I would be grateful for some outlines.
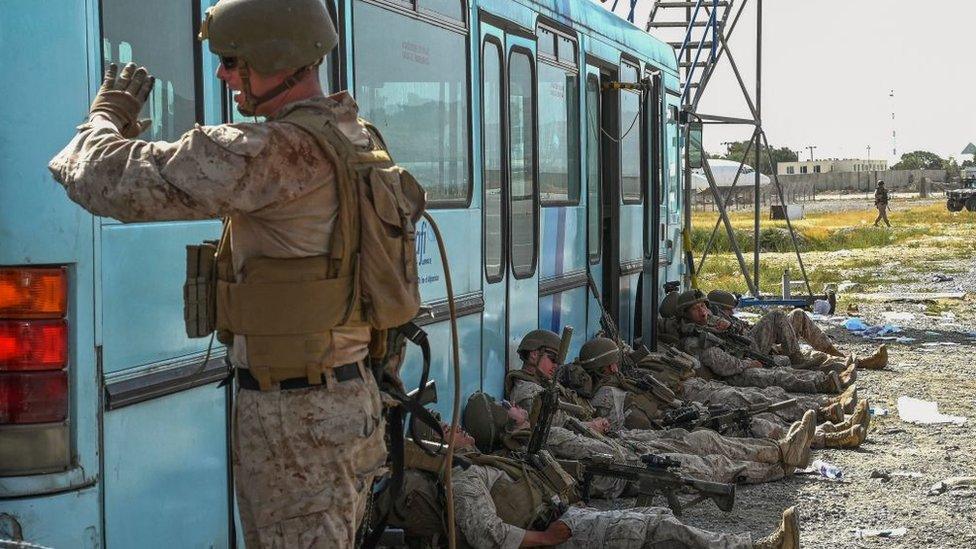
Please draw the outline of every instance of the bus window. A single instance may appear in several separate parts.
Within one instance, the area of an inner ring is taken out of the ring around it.
[[[680,152],[677,119],[678,121],[678,110],[676,106],[670,104],[668,112],[667,130],[668,140],[668,148],[666,152],[668,160],[668,177],[667,184],[669,188],[668,203],[668,209],[673,215],[677,215],[680,201],[679,171],[680,161]]]
[[[467,67],[465,35],[358,0],[354,7],[354,39],[355,97],[363,115],[379,128],[396,162],[412,172],[426,189],[429,207],[467,206],[470,192],[469,163]]]
[[[161,2],[154,0],[101,0],[103,58],[106,66],[112,62],[122,65],[129,62],[144,66],[156,77],[155,86],[141,114],[142,118],[151,118],[153,122],[151,129],[140,137],[145,139],[174,141],[197,122],[197,105],[194,56],[195,38],[191,22],[194,18],[191,2]]]
[[[535,175],[534,171],[535,159],[534,134],[535,128],[533,66],[528,53],[514,50],[509,59],[509,102],[510,166],[510,204],[509,213],[511,217],[511,256],[513,274],[517,279],[531,276],[535,271],[536,239]]]
[[[484,235],[484,255],[486,279],[491,283],[500,280],[504,273],[504,233],[502,172],[503,166],[502,154],[504,150],[502,120],[503,97],[502,84],[501,48],[495,41],[485,41],[483,49],[482,59],[483,83],[482,87],[483,107],[482,113],[483,123]]]
[[[544,204],[565,203],[576,204],[579,197],[579,164],[578,76],[575,70],[559,67],[540,61],[538,68],[538,86],[539,94],[538,123],[540,139],[539,146],[539,176],[540,198]]]
[[[601,257],[602,235],[601,168],[600,160],[601,126],[600,102],[601,98],[598,78],[595,74],[587,77],[586,87],[587,133],[587,218],[588,257],[591,263],[596,263],[600,261]]]
[[[640,159],[641,137],[641,130],[639,117],[640,97],[639,92],[622,89],[619,93],[620,115],[620,126],[622,137],[620,141],[621,175],[621,192],[624,203],[639,203],[642,199]],[[629,63],[622,63],[620,81],[632,83],[638,81],[639,69]]]
[[[418,0],[419,8],[431,11],[459,21],[464,21],[464,4],[462,0]]]

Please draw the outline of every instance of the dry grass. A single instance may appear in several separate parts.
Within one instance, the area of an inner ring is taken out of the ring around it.
[[[945,263],[976,255],[976,226],[973,214],[948,212],[943,204],[912,205],[904,201],[889,215],[893,229],[872,227],[877,210],[867,208],[836,212],[816,212],[793,224],[801,244],[802,257],[814,291],[819,292],[825,283],[856,282],[868,291],[882,282],[891,283],[914,281],[934,270],[952,273],[952,268]],[[761,250],[760,275],[762,292],[779,293],[783,269],[790,269],[792,280],[802,279],[796,257],[784,221],[763,220],[761,227]],[[720,227],[715,247],[706,262],[699,282],[704,289],[725,288],[743,292],[747,289],[723,227]],[[746,255],[747,267],[751,273],[753,212],[732,212],[730,219],[737,233],[736,238]],[[693,217],[693,244],[698,262],[718,214],[698,212]]]

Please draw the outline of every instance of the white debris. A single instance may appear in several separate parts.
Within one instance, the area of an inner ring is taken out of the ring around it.
[[[941,414],[938,409],[938,404],[934,402],[917,399],[906,396],[900,396],[897,403],[899,417],[904,421],[920,424],[932,424],[951,423],[957,425],[963,425],[966,421],[966,417]]]

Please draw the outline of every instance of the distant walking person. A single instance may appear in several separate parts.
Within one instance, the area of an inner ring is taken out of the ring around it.
[[[887,227],[891,227],[887,215],[889,200],[888,192],[884,185],[884,181],[880,180],[879,179],[874,197],[875,206],[878,210],[879,214],[874,223],[874,226],[878,226],[879,222],[883,221]]]

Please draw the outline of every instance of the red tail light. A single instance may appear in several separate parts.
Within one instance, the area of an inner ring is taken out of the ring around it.
[[[67,418],[68,398],[67,373],[63,371],[46,372],[0,373],[0,424],[18,424],[56,422],[63,421]]]
[[[54,268],[0,268],[0,318],[60,318],[65,316],[67,306],[67,270],[61,266]]]
[[[47,370],[59,370],[67,365],[67,323],[63,320],[0,320],[0,371]]]

